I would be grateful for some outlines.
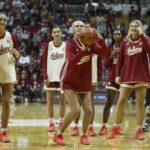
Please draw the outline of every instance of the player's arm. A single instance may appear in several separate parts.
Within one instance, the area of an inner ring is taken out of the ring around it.
[[[121,76],[122,69],[124,60],[124,53],[125,47],[124,49],[125,41],[122,41],[119,49],[118,60],[116,67],[116,83],[119,84],[120,84]]]
[[[102,60],[100,56],[98,56],[97,63],[97,79],[99,83],[102,79],[102,75],[103,69],[102,64]]]
[[[46,84],[48,79],[47,72],[47,58],[48,48],[48,44],[47,44],[44,49],[43,52],[43,61],[42,65],[43,77],[44,83]]]
[[[144,50],[148,53],[150,54],[150,38],[142,34],[141,36],[140,34],[141,40],[142,40],[144,44],[143,43],[144,47]]]
[[[20,54],[18,49],[18,45],[17,41],[16,36],[15,36],[12,34],[11,34],[13,45],[11,53],[12,53],[12,54],[15,58],[17,61],[20,57]]]

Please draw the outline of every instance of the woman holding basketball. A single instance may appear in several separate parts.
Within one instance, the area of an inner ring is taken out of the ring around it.
[[[2,92],[1,100],[2,102],[2,107],[1,122],[0,137],[0,141],[5,142],[9,142],[9,139],[7,130],[10,113],[10,100],[12,96],[14,85],[16,82],[16,78],[15,63],[15,59],[19,59],[20,55],[18,51],[17,50],[17,46],[15,38],[4,28],[6,28],[7,18],[5,14],[1,13],[0,14],[0,85]]]
[[[121,120],[124,113],[125,105],[133,89],[135,90],[136,100],[136,108],[137,130],[135,135],[135,139],[139,140],[143,140],[145,139],[144,135],[142,131],[142,125],[144,117],[144,100],[146,92],[147,87],[150,82],[149,67],[148,63],[147,54],[150,54],[150,41],[149,37],[146,36],[144,32],[142,23],[138,20],[132,20],[130,24],[128,34],[124,40],[122,42],[119,51],[118,61],[116,69],[116,83],[121,85],[120,86],[120,92],[119,99],[117,104],[116,113],[115,124],[113,128],[109,134],[108,133],[108,138],[113,138],[118,134],[120,133],[119,128],[119,124]]]
[[[57,144],[61,145],[65,145],[64,136],[63,138],[63,133],[73,120],[77,117],[80,112],[80,104],[83,108],[84,112],[82,131],[80,138],[80,142],[83,144],[90,144],[86,133],[92,116],[92,105],[91,94],[92,80],[91,82],[92,76],[91,60],[93,52],[94,53],[100,55],[105,54],[106,56],[107,52],[107,49],[101,36],[95,31],[95,33],[97,37],[101,43],[101,48],[95,41],[95,43],[88,47],[84,46],[80,41],[80,33],[81,31],[84,27],[84,23],[81,21],[75,21],[72,26],[73,26],[74,36],[72,39],[67,42],[66,49],[66,61],[62,69],[61,78],[61,85],[64,92],[65,99],[66,99],[68,103],[70,108],[70,112],[65,116],[64,121],[61,127],[55,135],[54,140]]]

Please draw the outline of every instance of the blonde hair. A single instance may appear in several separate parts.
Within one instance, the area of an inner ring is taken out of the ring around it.
[[[4,16],[6,19],[6,21],[8,21],[8,17],[2,12],[0,12],[0,16]]]
[[[132,20],[130,23],[128,33],[126,37],[123,39],[127,40],[130,40],[131,38],[130,27],[132,23],[136,23],[142,30],[142,31],[145,36],[144,28],[142,22],[139,20]]]
[[[75,20],[77,21],[74,21],[72,25],[73,31],[74,33],[74,27],[77,26],[75,25],[79,23],[84,25],[84,22],[80,20]]]

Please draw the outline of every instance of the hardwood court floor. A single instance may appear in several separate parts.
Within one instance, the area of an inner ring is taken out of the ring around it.
[[[146,132],[146,139],[143,141],[138,141],[133,138],[136,128],[135,109],[133,105],[127,107],[124,118],[122,124],[125,131],[125,135],[117,136],[116,139],[107,139],[106,136],[100,136],[98,135],[94,137],[90,137],[91,145],[87,146],[81,145],[79,142],[79,137],[70,137],[70,128],[66,129],[65,136],[66,146],[58,146],[54,143],[52,139],[53,133],[48,133],[47,130],[48,123],[47,116],[47,109],[46,104],[28,103],[30,104],[11,104],[11,118],[9,124],[9,134],[11,141],[10,143],[0,143],[0,150],[146,150],[150,150],[150,132]],[[95,108],[96,109],[95,113],[96,113],[94,122],[96,133],[98,133],[101,121],[102,121],[102,115],[103,105],[96,105]],[[111,111],[111,115],[109,121],[109,126],[112,127],[114,120],[115,107],[114,105]],[[59,106],[55,104],[55,115],[58,119],[58,110]],[[80,123],[81,126],[81,120]],[[81,118],[82,120],[82,115]],[[57,119],[56,122],[57,124]]]

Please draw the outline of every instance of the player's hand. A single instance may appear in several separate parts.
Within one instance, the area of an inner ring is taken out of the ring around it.
[[[95,33],[95,34],[99,40],[103,40],[103,38],[101,34],[94,28],[93,29]]]
[[[16,59],[19,59],[20,55],[20,54],[14,47],[13,50],[12,49],[11,54],[15,56]]]
[[[139,34],[139,35],[143,34],[143,31],[141,27],[139,26],[138,25],[137,30]]]
[[[115,80],[116,84],[120,85],[121,80],[120,76],[116,77]]]
[[[44,79],[44,83],[47,87],[49,84],[49,82],[47,78],[45,81]]]

